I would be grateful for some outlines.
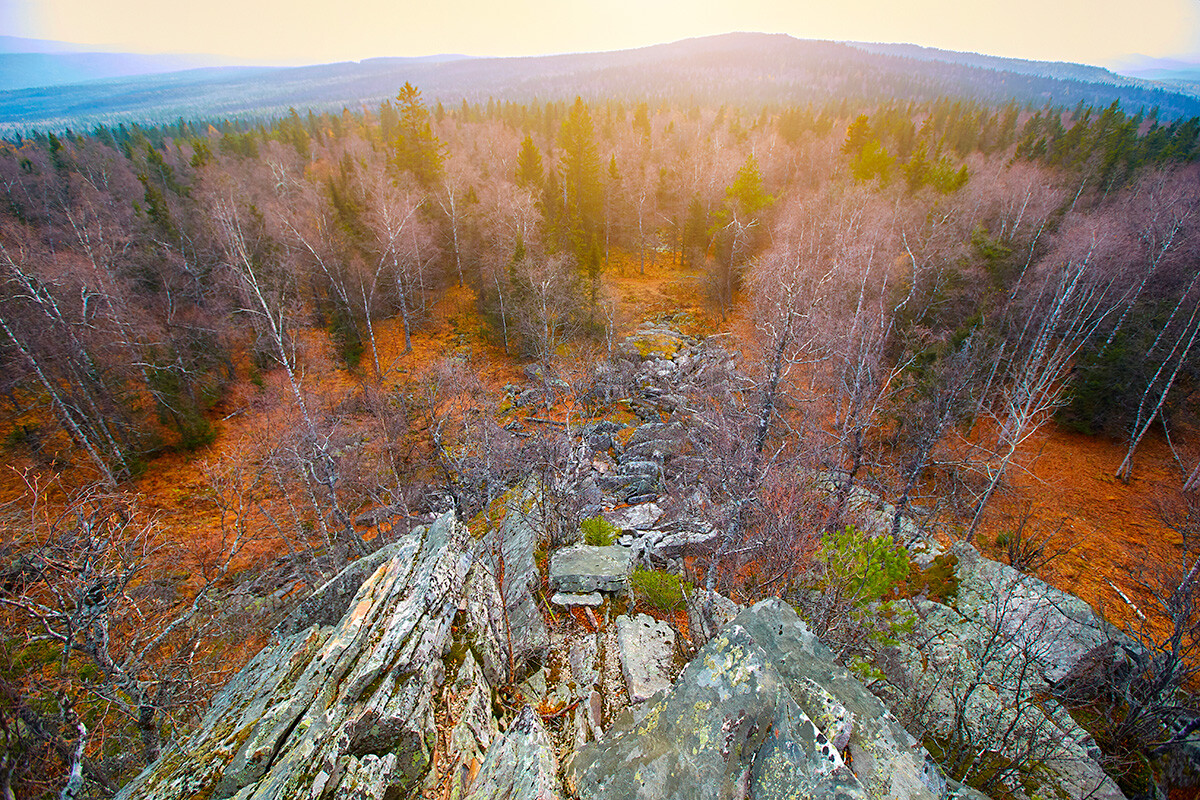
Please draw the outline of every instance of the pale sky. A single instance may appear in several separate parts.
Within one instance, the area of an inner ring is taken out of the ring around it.
[[[315,63],[388,55],[413,56],[446,53],[505,56],[621,49],[731,31],[780,32],[803,38],[907,43],[1011,57],[1104,64],[1127,54],[1200,59],[1200,0],[1003,0],[587,0],[344,0],[340,2],[295,0],[0,0],[0,34],[93,44],[137,52],[204,53],[257,61]]]

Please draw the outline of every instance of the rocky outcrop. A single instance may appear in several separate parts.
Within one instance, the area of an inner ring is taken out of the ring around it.
[[[735,624],[712,640],[684,670],[674,688],[652,704],[639,722],[628,711],[601,742],[582,747],[566,770],[567,786],[583,800],[606,798],[796,798],[819,797],[863,798],[867,796],[839,755],[787,692],[785,681],[753,638]]]
[[[603,741],[582,748],[567,768],[568,785],[583,798],[670,797],[693,798],[858,797],[932,800],[937,795],[922,779],[927,755],[873,695],[841,668],[790,607],[769,599],[742,613],[698,652],[669,691],[650,700],[639,718],[630,713],[616,722]],[[852,754],[850,770],[830,734]],[[817,720],[828,720],[830,730],[822,730]]]
[[[535,710],[526,704],[521,710],[509,728],[490,750],[466,800],[558,800],[557,775],[558,765],[550,738]]]
[[[632,616],[621,615],[615,619],[623,673],[630,701],[638,703],[671,686],[671,666],[674,659],[675,635],[670,625],[644,614],[639,614]]]
[[[989,751],[1013,762],[1034,765],[1043,791],[1065,798],[1119,800],[1124,796],[1095,760],[1098,751],[1092,739],[1048,693],[1051,684],[1068,673],[1093,645],[1115,635],[1084,602],[1003,564],[985,559],[967,544],[953,545],[958,590],[951,606],[925,600],[917,601],[916,641],[923,645],[899,644],[899,664],[906,675],[893,700],[897,706],[910,708],[921,726],[946,743],[954,758]],[[1015,784],[1018,776],[1014,772],[1007,781]]]
[[[467,595],[468,625],[485,674],[495,686],[519,681],[527,675],[532,665],[540,663],[549,644],[549,636],[535,594],[541,583],[541,575],[534,560],[539,538],[536,512],[538,494],[537,489],[532,489],[510,502],[502,525],[484,535],[478,544],[476,561],[468,580]]]
[[[398,542],[394,555],[361,585],[341,622],[331,628],[312,627],[265,649],[219,693],[194,734],[165,752],[158,761],[122,790],[120,798],[257,798],[383,797],[390,788],[411,792],[425,773],[434,736],[433,699],[444,668],[442,660],[470,561],[466,530],[448,514],[430,527],[414,531]]]

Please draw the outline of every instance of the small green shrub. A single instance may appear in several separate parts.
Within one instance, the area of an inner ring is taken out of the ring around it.
[[[684,590],[691,592],[693,588],[691,583],[682,581],[679,577],[665,571],[636,568],[631,579],[631,585],[635,598],[649,606],[664,611],[670,611],[683,608],[686,602]]]
[[[616,527],[602,517],[597,516],[581,521],[581,529],[583,533],[583,540],[585,544],[593,546],[609,546],[615,543],[619,536],[620,532]]]
[[[885,596],[896,583],[908,575],[909,567],[908,553],[904,547],[895,543],[890,536],[872,536],[849,524],[842,532],[826,532],[822,537],[822,546],[815,557],[825,565],[826,582],[838,588],[840,594],[853,605],[861,608]]]

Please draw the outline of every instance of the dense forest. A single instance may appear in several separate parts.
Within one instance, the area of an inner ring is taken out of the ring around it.
[[[8,465],[1,555],[0,770],[11,797],[59,791],[107,795],[161,752],[274,623],[261,605],[285,565],[302,594],[382,542],[381,509],[406,520],[448,505],[465,521],[485,517],[510,487],[535,474],[552,497],[580,424],[632,394],[636,380],[619,367],[618,341],[637,321],[638,300],[618,291],[617,279],[664,270],[695,290],[702,310],[657,319],[699,337],[722,332],[738,371],[711,370],[701,391],[674,400],[707,420],[694,444],[704,458],[671,479],[724,534],[718,550],[688,564],[695,583],[754,596],[781,595],[806,581],[859,486],[891,503],[895,546],[906,518],[924,518],[954,539],[976,541],[995,497],[1030,463],[1037,432],[1054,425],[1117,442],[1125,456],[1115,478],[1135,479],[1148,440],[1169,442],[1182,503],[1200,487],[1200,118],[1166,120],[1113,105],[1035,108],[951,99],[794,107],[613,100],[429,104],[407,83],[395,98],[365,112],[292,113],[270,121],[133,125],[31,134],[0,143],[0,427]],[[1122,757],[1160,747],[1163,729],[1192,713],[1168,701],[1195,671],[1195,613],[1167,603],[1175,660],[1152,675],[1157,706],[1114,709],[1105,746]],[[177,501],[211,510],[205,534],[171,532],[133,488],[170,460],[193,464],[205,491]],[[231,454],[217,448],[230,417],[251,412],[269,419],[251,444]],[[824,633],[842,637],[847,658],[865,651],[865,622],[844,630],[825,620]],[[470,336],[429,341],[450,303]],[[581,505],[559,496],[562,530],[578,529]],[[825,475],[834,491],[814,501],[811,476]],[[1192,596],[1195,565],[1167,600]],[[514,403],[538,410],[532,423],[513,424]],[[510,375],[527,378],[534,394],[504,384]],[[1040,558],[1017,534],[1017,557]]]

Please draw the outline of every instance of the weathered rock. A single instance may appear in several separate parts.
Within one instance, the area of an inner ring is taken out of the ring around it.
[[[350,564],[306,598],[280,623],[275,632],[278,637],[285,638],[315,625],[322,626],[332,625],[342,618],[364,581],[382,564],[392,559],[406,547],[413,547],[413,542],[406,538],[384,547]],[[433,524],[443,524],[441,518]]]
[[[641,476],[650,477],[658,475],[661,470],[661,466],[657,462],[642,460],[622,460],[618,466],[618,474],[626,476]]]
[[[1032,576],[1021,573],[1011,567],[982,557],[975,549],[964,543],[957,543],[950,551],[959,559],[955,570],[959,583],[956,607],[967,616],[987,622],[1022,651],[1034,655],[1043,678],[1049,682],[1061,680],[1084,655],[1093,648],[1118,636],[1117,632],[1098,618],[1090,606],[1079,598],[1057,589]]]
[[[834,698],[854,720],[847,747],[857,777],[871,798],[885,798],[930,800],[938,795],[922,779],[927,754],[882,703],[837,663],[832,653],[807,627],[791,608],[777,599],[765,600],[742,612],[726,630],[741,629],[759,646],[781,676],[796,702],[810,717],[820,718],[824,712],[823,703],[814,703],[809,681],[814,683]]]
[[[491,691],[474,656],[468,651],[449,689],[449,706],[446,714],[454,722],[449,736],[446,756],[450,763],[451,800],[457,800],[464,795],[485,754],[499,734],[496,722],[491,713],[492,701]]]
[[[604,514],[605,519],[618,530],[641,531],[651,529],[663,514],[662,510],[657,504],[650,502],[609,511]]]
[[[163,753],[162,757],[122,790],[119,797],[170,800],[202,796],[262,800],[270,798],[383,797],[385,792],[413,791],[427,768],[434,729],[432,697],[443,672],[442,660],[470,561],[466,530],[449,516],[426,529],[417,529],[399,542],[396,554],[364,581],[346,614],[333,629],[312,628],[265,649],[220,692],[193,735]]]
[[[626,443],[626,449],[631,448],[648,442],[668,440],[674,435],[680,432],[680,427],[669,423],[652,422],[643,424],[636,428]]]
[[[674,653],[675,635],[670,625],[644,614],[638,614],[632,617],[623,615],[616,617],[617,635],[620,650],[622,669],[631,702],[638,703],[671,686],[670,674]]]
[[[678,444],[672,441],[663,439],[652,439],[629,445],[623,451],[622,458],[627,461],[647,461],[655,463],[660,463],[670,454],[678,449]]]
[[[714,548],[719,544],[721,532],[715,528],[703,523],[675,524],[672,530],[664,531],[648,537],[644,540],[644,550],[647,555],[661,561],[679,558],[685,555],[693,555]]]
[[[480,541],[478,562],[472,572],[468,594],[468,625],[483,657],[483,672],[495,686],[520,680],[532,664],[541,662],[549,642],[548,633],[534,594],[540,583],[540,575],[534,557],[539,535],[530,514],[523,511],[524,507],[536,507],[535,497],[529,496],[510,503],[502,526],[485,534]],[[496,577],[503,575],[498,586]]]
[[[549,736],[535,710],[526,704],[521,710],[507,731],[488,751],[487,756],[467,796],[467,800],[557,800],[560,796],[557,784],[557,761]]]
[[[582,594],[574,593],[566,593],[560,592],[554,594],[551,599],[552,603],[563,606],[582,606],[597,607],[603,604],[604,599],[602,594],[595,592]]]
[[[685,669],[672,689],[645,704],[645,713],[640,721],[627,712],[610,729],[604,740],[581,748],[567,767],[567,785],[583,800],[610,798],[754,798],[863,798],[867,797],[839,755],[793,700],[783,679],[765,653],[741,627],[734,625],[712,640]]]
[[[740,605],[716,592],[712,592],[702,589],[687,597],[688,623],[688,631],[694,643],[698,646],[705,643],[734,619],[742,609]]]
[[[549,577],[551,588],[558,592],[583,594],[597,591],[618,592],[626,586],[630,569],[630,551],[618,546],[605,546],[576,545],[557,551],[551,558]]]
[[[1043,664],[1036,637],[1015,637],[1005,624],[1004,611],[1012,598],[998,596],[992,613],[972,607],[969,617],[952,608],[928,601],[918,602],[919,618],[915,637],[924,644],[919,652],[902,645],[899,664],[906,665],[909,675],[899,702],[912,701],[919,705],[924,724],[933,734],[945,740],[957,734],[1019,764],[1023,759],[1038,764],[1022,776],[1042,788],[1042,795],[1069,798],[1099,798],[1118,800],[1124,796],[1092,758],[1093,741],[1052,698],[1038,696],[1045,686],[1039,676]]]

